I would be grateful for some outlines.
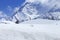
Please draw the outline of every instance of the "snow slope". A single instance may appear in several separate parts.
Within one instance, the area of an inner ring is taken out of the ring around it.
[[[42,19],[37,19],[28,21],[18,24],[0,24],[0,40],[60,40],[60,21],[55,21],[57,20],[54,21],[50,20],[46,19],[48,20],[44,19],[46,20]]]
[[[39,19],[35,19],[27,21],[20,23],[21,24],[51,24],[54,25],[52,24],[56,25],[60,24],[60,20],[53,20],[43,19],[37,18]]]
[[[1,21],[0,24],[16,24],[14,22],[8,21]]]
[[[60,40],[60,30],[59,32],[60,28],[60,25],[57,25],[53,24],[55,25],[49,24],[24,24],[14,25],[10,24],[6,25],[2,24],[1,26],[0,24],[0,40]]]

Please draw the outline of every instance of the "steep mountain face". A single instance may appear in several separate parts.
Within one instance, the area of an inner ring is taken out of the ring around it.
[[[46,0],[48,1],[42,0],[43,1],[39,0],[26,0],[21,6],[16,8],[17,9],[12,10],[14,11],[12,16],[11,17],[7,16],[6,15],[1,13],[0,16],[1,14],[0,19],[2,20],[11,21],[15,23],[19,23],[30,20],[39,19],[37,18],[43,19],[56,20],[60,20],[60,4],[59,6],[60,1],[59,0],[55,1],[57,0]],[[2,15],[3,15],[3,16],[2,17]]]
[[[26,4],[22,6],[18,11],[19,12],[15,12],[17,13],[12,17],[15,18],[17,20],[19,20],[19,22],[24,21],[30,20],[35,18],[39,16],[37,13],[39,12],[34,8],[36,7],[31,6],[31,3],[27,3],[29,2],[25,3]]]
[[[60,9],[59,3],[60,1],[59,0],[55,1],[57,0],[49,0],[46,2],[41,1],[37,0],[32,2],[31,0],[29,1],[27,1],[23,4],[22,5],[18,10],[19,11],[16,11],[13,17],[13,21],[19,23],[17,22],[21,22],[25,21],[39,18],[46,19],[56,20],[60,20],[60,12],[59,7]],[[42,4],[42,2],[43,2],[43,3]]]

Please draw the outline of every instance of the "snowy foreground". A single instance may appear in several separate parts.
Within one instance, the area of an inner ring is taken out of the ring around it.
[[[57,22],[56,21],[53,22],[53,21],[50,20],[50,21],[48,21],[46,20],[46,21],[44,21],[41,19],[40,22],[41,22],[41,20],[43,21],[44,24],[42,24],[40,23],[40,24],[33,24],[33,22],[31,20],[32,24],[29,23],[29,24],[23,24],[22,22],[21,24],[0,24],[0,40],[60,40],[60,25],[59,25],[59,21]],[[28,23],[28,22],[25,22],[25,23]],[[48,24],[48,22],[51,22]],[[47,22],[47,24],[45,24]],[[51,24],[51,23],[53,23]],[[36,22],[36,21],[35,22]],[[45,23],[44,22],[45,22]],[[54,24],[55,23],[55,24]],[[58,24],[57,23],[58,23]]]

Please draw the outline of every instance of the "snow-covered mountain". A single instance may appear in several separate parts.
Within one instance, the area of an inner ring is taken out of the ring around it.
[[[59,5],[60,1],[59,0],[55,1],[57,0],[45,0],[47,1],[43,0],[42,1],[40,0],[25,0],[25,2],[20,6],[15,8],[12,13],[14,14],[10,17],[8,16],[6,16],[3,18],[2,19],[7,21],[8,20],[15,23],[19,23],[30,20],[39,19],[37,18],[43,19],[56,20],[60,20],[60,3]]]
[[[12,18],[8,16],[4,13],[1,11],[0,12],[0,24],[13,24],[11,23],[15,24],[11,21],[12,19]]]
[[[59,0],[55,1],[57,0],[47,0],[47,3],[45,0],[41,1],[37,0],[31,0],[33,1],[29,0],[30,1],[26,0],[18,9],[19,10],[15,11],[12,17],[13,17],[13,21],[16,22],[21,22],[25,21],[39,18],[46,19],[56,20],[60,20],[60,12],[59,8],[60,8],[59,2],[60,2]]]
[[[0,21],[8,20],[7,17],[6,13],[5,15],[1,10],[0,13]]]
[[[59,5],[58,1],[60,2],[59,0],[56,1],[57,0],[50,0],[50,2],[47,1],[46,3],[45,0],[39,1],[41,0],[35,0],[37,1],[33,0],[29,0],[28,2],[28,0],[23,4],[21,4],[23,5],[13,10],[13,15],[10,17],[6,15],[1,12],[3,14],[0,14],[1,19],[3,16],[3,20],[1,20],[0,29],[0,40],[60,40],[60,13],[59,9],[60,11],[59,7],[60,8],[58,4],[58,6],[56,6],[57,2]],[[19,23],[19,25],[14,24],[16,23]],[[4,25],[7,24],[9,25]]]

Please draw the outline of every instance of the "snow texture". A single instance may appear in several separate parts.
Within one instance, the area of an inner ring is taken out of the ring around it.
[[[60,25],[58,24],[59,25],[51,24],[21,24],[18,25],[16,24],[17,25],[13,24],[4,25],[6,24],[1,24],[0,27],[0,40],[60,40],[60,30],[59,32],[60,29]]]

